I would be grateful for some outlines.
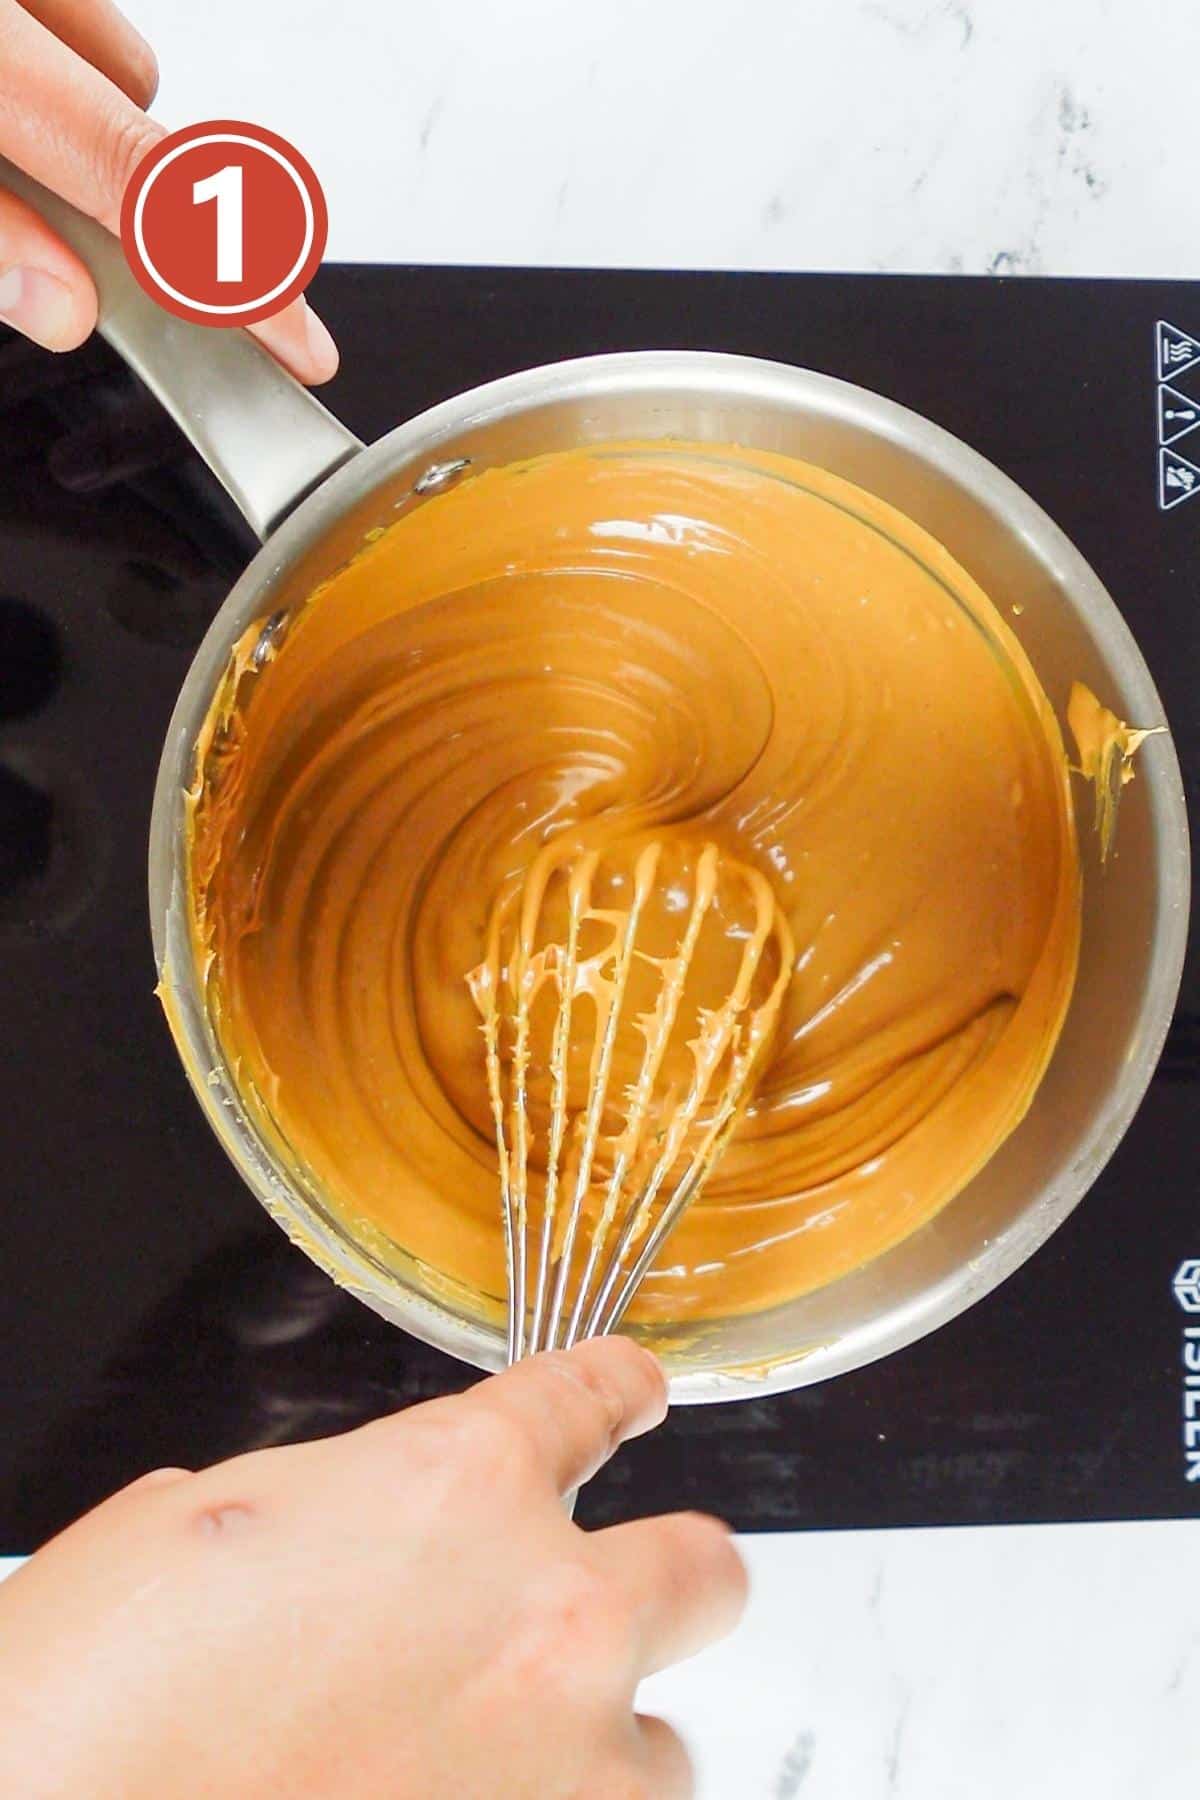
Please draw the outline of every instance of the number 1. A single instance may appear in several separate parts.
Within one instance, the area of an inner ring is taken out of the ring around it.
[[[225,166],[212,175],[193,184],[193,202],[199,205],[213,199],[216,203],[217,278],[219,282],[238,283],[243,280],[243,167],[239,164]]]

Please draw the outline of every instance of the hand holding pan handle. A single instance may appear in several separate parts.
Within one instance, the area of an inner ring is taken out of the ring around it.
[[[99,298],[99,330],[172,416],[228,491],[258,536],[263,539],[321,481],[362,448],[361,442],[241,328],[210,328],[178,319],[154,303],[133,278],[118,240],[94,221],[0,156],[0,182],[41,215],[82,259],[94,279]]]

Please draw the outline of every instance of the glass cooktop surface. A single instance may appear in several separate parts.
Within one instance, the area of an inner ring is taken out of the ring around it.
[[[331,1433],[473,1379],[471,1372],[393,1329],[336,1288],[281,1236],[230,1167],[193,1101],[156,1002],[145,896],[146,842],[157,759],[173,701],[204,628],[255,546],[228,500],[152,401],[101,343],[60,359],[0,336],[0,1009],[6,1037],[0,1084],[0,1554],[27,1551],[90,1504],[153,1464],[197,1465],[250,1448]],[[1112,593],[1140,642],[1172,722],[1196,831],[1200,748],[1200,284],[332,267],[320,273],[314,298],[343,346],[343,371],[324,397],[364,440],[460,389],[534,363],[617,348],[700,347],[758,355],[827,371],[902,401],[968,441],[1023,485],[1073,538]],[[686,1505],[719,1511],[742,1530],[1200,1515],[1200,1479],[1188,1481],[1184,1330],[1200,1324],[1200,1187],[1200,963],[1193,952],[1164,1056],[1136,1121],[1088,1197],[1042,1251],[986,1301],[918,1345],[846,1378],[776,1398],[677,1410],[659,1433],[626,1451],[582,1495],[585,1523]]]

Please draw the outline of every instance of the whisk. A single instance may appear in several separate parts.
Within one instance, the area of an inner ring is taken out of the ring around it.
[[[792,972],[794,943],[768,879],[711,843],[649,836],[600,847],[558,838],[539,853],[521,882],[503,892],[490,913],[484,959],[467,979],[483,1024],[487,1088],[498,1156],[507,1274],[509,1360],[615,1330],[671,1232],[701,1191],[734,1134],[762,1071]]]

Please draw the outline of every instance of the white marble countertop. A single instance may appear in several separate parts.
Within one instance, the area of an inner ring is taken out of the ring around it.
[[[205,0],[124,0],[159,53],[163,79],[156,113],[171,126],[224,115],[255,120],[288,135],[312,160],[330,200],[332,258],[663,266],[1190,276],[1200,274],[1200,242],[1194,233],[1200,172],[1191,89],[1200,74],[1200,9],[1189,0],[695,0],[621,0],[566,6],[558,0],[452,0],[438,7],[384,0]]]
[[[124,1],[159,52],[163,75],[157,114],[170,126],[213,117],[244,117],[280,130],[308,155],[327,189],[331,255],[334,259],[1045,274],[1200,276],[1197,212],[1200,160],[1191,87],[1200,77],[1200,10],[1189,0],[667,0],[565,6],[552,0],[456,0],[436,8],[378,0]],[[748,1539],[756,1589],[746,1626],[730,1644],[652,1682],[643,1697],[683,1727],[696,1753],[703,1800],[1178,1800],[1195,1780],[1200,1657],[1194,1574],[1200,1555],[1200,1523],[817,1535]]]
[[[768,1536],[743,1540],[753,1581],[750,1611],[741,1632],[725,1645],[643,1686],[641,1704],[669,1716],[691,1742],[700,1774],[699,1800],[1087,1800],[1179,1800],[1196,1789],[1196,1724],[1200,1716],[1200,1626],[1194,1586],[1200,1522]]]

